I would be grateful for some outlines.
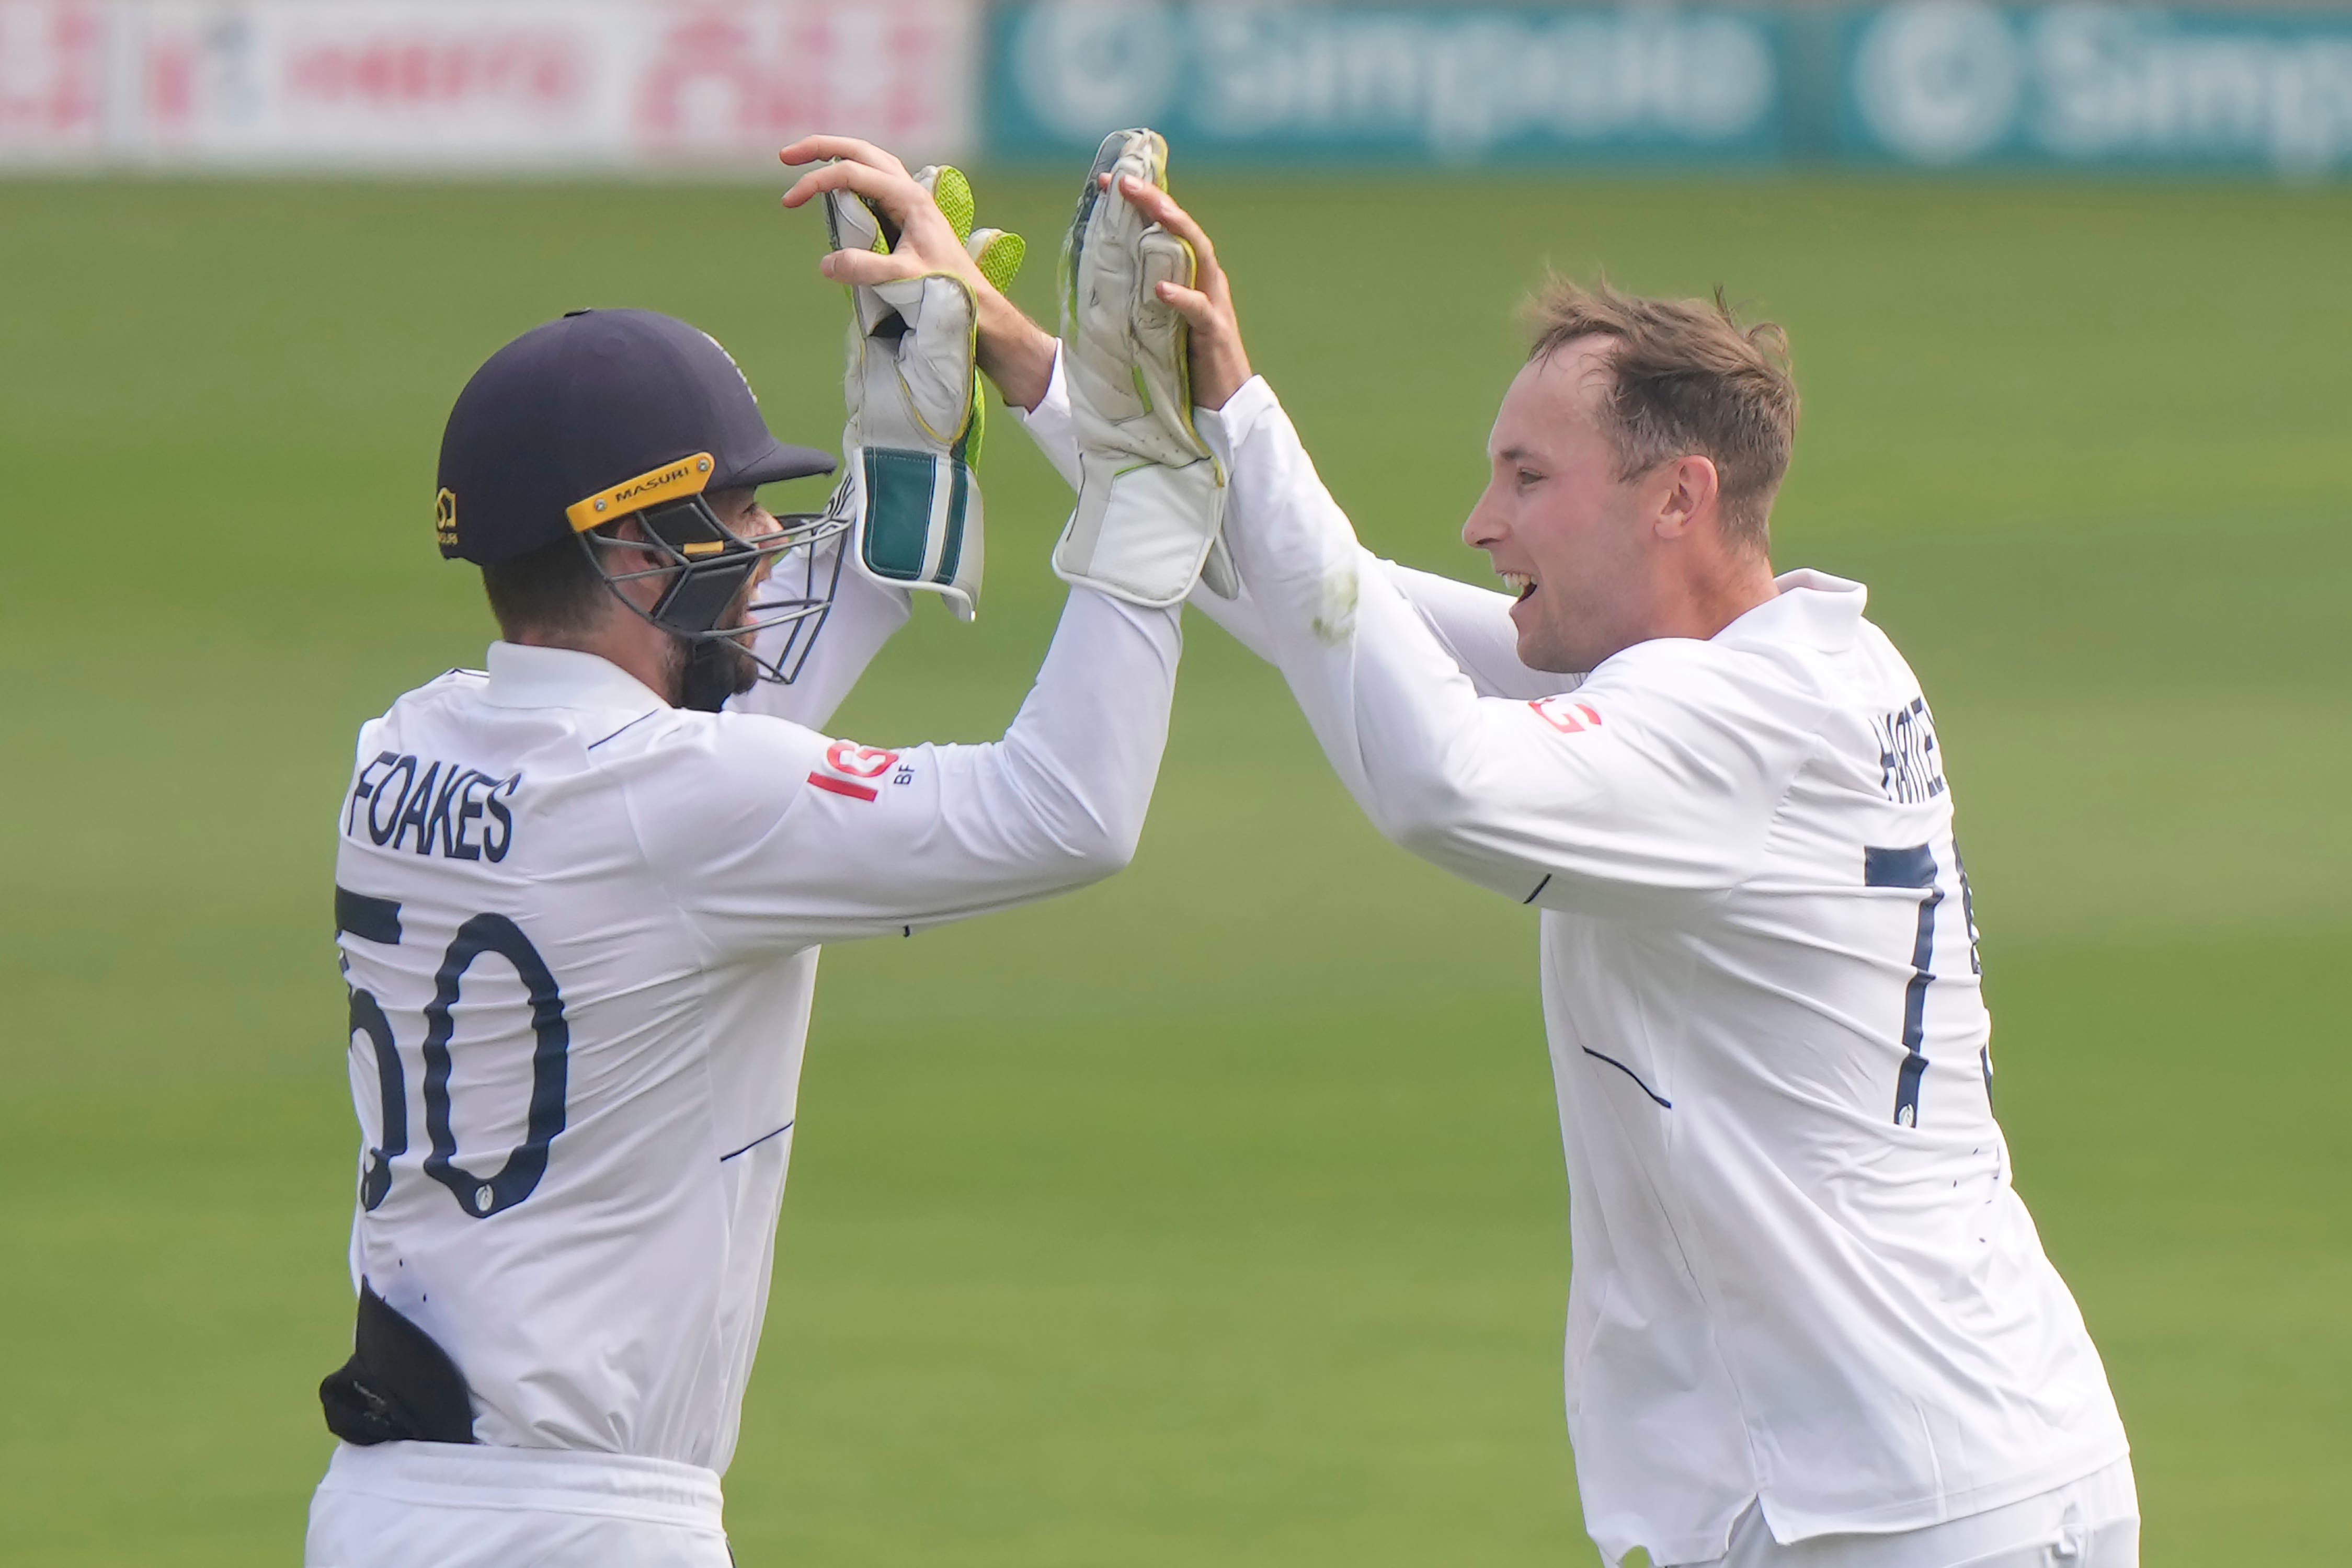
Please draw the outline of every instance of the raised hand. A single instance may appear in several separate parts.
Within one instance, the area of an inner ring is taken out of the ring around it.
[[[1146,217],[1140,206],[1110,193],[1135,185],[1160,186],[1167,177],[1165,140],[1143,128],[1106,138],[1086,183],[1063,251],[1063,354],[1080,461],[1077,505],[1053,557],[1062,577],[1147,607],[1179,604],[1205,573],[1213,590],[1229,597],[1235,590],[1228,561],[1218,549],[1225,477],[1217,458],[1195,428],[1186,319],[1160,290],[1173,281],[1188,287],[1198,280],[1189,242]]]
[[[974,472],[985,422],[975,373],[975,325],[982,293],[999,298],[1024,249],[1016,235],[972,228],[974,204],[968,180],[951,166],[911,172],[882,150],[846,139],[814,138],[784,152],[784,158],[822,156],[828,149],[856,152],[858,160],[833,162],[796,182],[784,202],[790,207],[823,198],[831,247],[822,270],[846,287],[853,307],[847,342],[844,476],[829,509],[853,520],[852,560],[861,573],[888,585],[938,592],[961,620],[973,618],[981,586],[983,539],[981,494]]]
[[[1182,316],[1189,327],[1192,402],[1202,408],[1220,409],[1253,375],[1236,319],[1228,278],[1218,261],[1212,241],[1198,223],[1160,184],[1123,175],[1117,178],[1117,190],[1144,218],[1187,243],[1196,262],[1192,286],[1164,279],[1156,284],[1157,297]],[[1113,176],[1102,176],[1107,187]]]
[[[949,188],[936,193],[919,172],[910,172],[899,159],[869,142],[848,137],[815,135],[782,148],[779,159],[787,165],[822,164],[793,183],[782,199],[788,210],[831,193],[860,198],[876,218],[875,230],[885,245],[841,245],[820,260],[820,273],[837,283],[868,287],[932,275],[957,277],[971,292],[977,310],[977,364],[1012,404],[1033,409],[1048,389],[1055,350],[1054,339],[1011,303],[1003,291],[1020,261],[1017,238],[988,228],[960,235]],[[963,226],[971,223],[968,187],[958,175]],[[838,214],[847,204],[831,204]]]
[[[884,246],[834,249],[820,261],[820,272],[834,281],[854,287],[870,287],[934,274],[960,277],[976,294],[989,283],[931,191],[893,154],[857,139],[819,135],[803,139],[782,150],[779,159],[789,166],[827,161],[795,182],[782,197],[784,208],[794,209],[821,195],[842,192],[860,198],[876,217]]]

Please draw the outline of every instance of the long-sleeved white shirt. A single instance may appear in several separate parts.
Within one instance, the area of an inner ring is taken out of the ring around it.
[[[1566,1350],[1567,1408],[1587,1527],[1612,1563],[1640,1545],[1661,1564],[1714,1559],[1752,1500],[1778,1539],[1911,1529],[1996,1507],[2091,1474],[2125,1455],[2127,1445],[2096,1352],[2017,1194],[1990,1100],[1989,1025],[1941,750],[1916,677],[1864,612],[1861,586],[1805,571],[1711,640],[1658,640],[1626,649],[1580,682],[1518,664],[1505,597],[1391,567],[1363,551],[1264,381],[1254,381],[1202,428],[1230,461],[1226,536],[1246,593],[1238,603],[1192,599],[1280,669],[1349,790],[1389,838],[1471,881],[1540,910],[1540,982],[1570,1176],[1573,1264]],[[1050,441],[1051,407],[1028,423]]]
[[[351,1270],[447,1348],[472,1388],[480,1442],[635,1455],[725,1469],[764,1312],[820,942],[893,935],[1030,902],[1106,876],[1132,854],[1163,748],[1179,647],[1176,616],[1075,591],[1035,685],[1001,743],[883,749],[817,733],[866,661],[907,615],[905,595],[852,577],[798,684],[756,690],[727,714],[676,710],[614,664],[584,653],[495,643],[485,673],[455,671],[407,695],[364,727],[338,824],[337,926],[352,998],[352,1082],[362,1136]]]

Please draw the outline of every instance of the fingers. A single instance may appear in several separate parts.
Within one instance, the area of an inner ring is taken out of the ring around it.
[[[1189,324],[1204,331],[1215,329],[1220,324],[1217,306],[1205,293],[1168,281],[1161,281],[1155,287],[1158,298],[1185,318]]]
[[[780,161],[788,165],[799,165],[832,158],[864,164],[888,173],[904,175],[908,172],[900,160],[875,144],[855,138],[819,134],[800,139],[780,152]]]
[[[887,214],[902,223],[916,202],[927,199],[921,190],[903,171],[893,173],[859,162],[842,160],[826,163],[799,178],[782,198],[786,208],[798,207],[819,194],[846,189],[874,200]]]
[[[827,253],[819,262],[819,272],[829,280],[852,287],[878,285],[927,275],[936,270],[910,251],[879,253],[866,251],[844,250]]]
[[[1118,176],[1118,193],[1149,219],[1186,239],[1204,263],[1213,263],[1213,246],[1200,225],[1163,189],[1130,176]],[[1113,175],[1106,172],[1097,176],[1097,186],[1107,191],[1111,189]]]
[[[854,249],[830,252],[820,264],[821,273],[833,280],[858,287],[943,271],[972,282],[982,277],[929,193],[908,174],[840,158],[804,173],[782,197],[785,207],[799,207],[822,195],[845,192],[865,198],[881,217],[881,231],[889,246],[887,254]],[[848,139],[814,137],[810,141],[838,144]]]
[[[1190,332],[1190,361],[1193,398],[1202,407],[1221,409],[1253,374],[1228,301],[1205,291],[1162,280],[1155,286],[1156,299],[1184,319]]]
[[[1138,211],[1191,245],[1204,274],[1216,268],[1213,247],[1202,226],[1164,191],[1131,177],[1121,177],[1120,193]]]
[[[788,209],[797,208],[832,186],[819,186],[812,183],[827,171],[822,169],[814,173],[803,176],[785,191],[782,197],[782,204]]]

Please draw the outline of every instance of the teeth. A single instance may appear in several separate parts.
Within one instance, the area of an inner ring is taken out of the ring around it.
[[[1535,588],[1535,581],[1530,574],[1505,571],[1500,574],[1508,591],[1516,598],[1524,598]]]

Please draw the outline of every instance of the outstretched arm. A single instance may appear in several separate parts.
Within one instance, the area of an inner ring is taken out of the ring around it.
[[[1192,324],[1196,384],[1225,394],[1203,426],[1233,476],[1225,535],[1256,608],[1256,629],[1343,782],[1383,834],[1426,859],[1523,903],[1629,911],[1663,899],[1712,895],[1736,883],[1756,862],[1770,801],[1811,738],[1793,730],[1768,735],[1728,717],[1745,707],[1701,644],[1661,645],[1618,658],[1573,695],[1526,699],[1480,695],[1460,650],[1443,639],[1382,564],[1362,549],[1264,380],[1248,376],[1229,296],[1206,234],[1161,191],[1129,191],[1129,198],[1201,256],[1203,288],[1161,290]]]
[[[847,936],[890,934],[1019,904],[1099,879],[1124,865],[1134,852],[1164,746],[1180,643],[1176,608],[1146,608],[1082,587],[1075,591],[1034,687],[1003,740],[989,746],[882,748],[831,738],[757,715],[728,715],[707,734],[716,808],[680,815],[651,800],[636,815],[654,865],[692,868],[676,885],[709,940],[722,952],[792,946]],[[789,207],[830,192],[853,192],[895,228],[888,251],[835,250],[823,264],[827,276],[859,287],[941,273],[964,282],[983,319],[982,291],[1007,311],[927,192],[893,160],[865,143],[819,137],[785,150],[786,162],[840,158],[798,181],[784,199]],[[1102,527],[1105,538],[1133,521],[1113,505]],[[1044,375],[1053,373],[1053,340],[1045,338]],[[994,362],[1018,363],[1018,346]]]
[[[1379,565],[1484,695],[1528,699],[1571,690],[1581,677],[1532,669],[1519,661],[1508,596],[1381,559]],[[1006,308],[1026,331],[1010,334],[1013,345],[1006,350],[1033,382],[1038,379],[1034,361],[1043,338],[1044,369],[1041,392],[1025,406],[1006,396],[1014,416],[1058,473],[1075,488],[1078,478],[1077,443],[1055,340],[1008,304]],[[1251,585],[1244,575],[1240,593],[1231,599],[1197,588],[1189,601],[1263,660],[1273,656]],[[983,317],[982,342],[985,366],[990,329]],[[1230,290],[1223,295],[1230,313]]]
[[[725,954],[772,950],[856,936],[908,935],[928,925],[1015,906],[1097,881],[1125,866],[1136,849],[1164,747],[1181,643],[1174,610],[1143,610],[1087,590],[1074,591],[1034,687],[1002,740],[988,744],[877,747],[757,716],[725,716],[704,734],[709,754],[695,764],[707,784],[692,814],[666,810],[657,800],[631,802],[651,863],[671,876],[672,889],[716,949]]]
[[[1342,781],[1382,834],[1418,855],[1518,902],[1630,915],[1731,888],[1757,864],[1772,802],[1812,738],[1797,726],[1763,723],[1702,643],[1659,643],[1619,656],[1573,693],[1528,700],[1484,695],[1379,561],[1363,550],[1262,380],[1235,397],[1214,421],[1234,473],[1227,531],[1243,580],[1251,585],[1271,653]]]

